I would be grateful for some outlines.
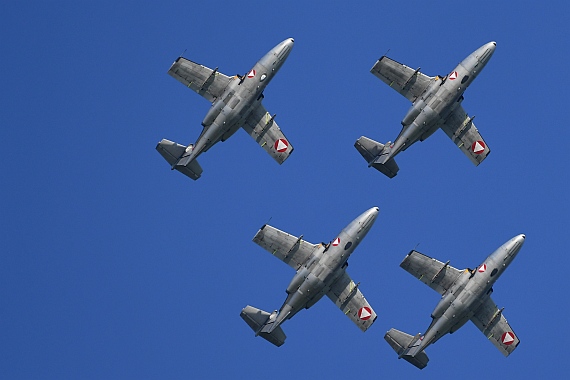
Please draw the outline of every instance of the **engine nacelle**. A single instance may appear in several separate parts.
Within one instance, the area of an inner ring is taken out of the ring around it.
[[[219,99],[215,101],[202,122],[202,125],[205,127],[211,125],[216,118],[221,112],[224,108],[225,104],[221,98],[219,98]]]
[[[436,123],[435,125],[421,135],[420,140],[422,142],[434,133],[439,129],[439,127]]]
[[[453,302],[456,299],[455,294],[449,293],[442,297],[442,298],[437,305],[431,315],[433,319],[441,317],[443,314],[449,307]]]
[[[308,269],[304,267],[302,267],[296,274],[293,278],[286,290],[287,294],[291,294],[296,292],[298,288],[302,285],[306,278],[309,274],[310,273]]]
[[[454,325],[451,328],[449,332],[451,334],[458,330],[460,328],[464,325],[470,320],[469,315],[466,315],[461,319]]]
[[[323,297],[330,289],[330,287],[326,288],[325,288],[315,295],[309,300],[305,306],[306,309],[308,309],[318,302],[319,300],[323,298]]]
[[[424,102],[420,100],[412,105],[405,116],[401,123],[404,126],[410,125],[417,117],[420,113],[421,111],[421,107],[425,104]]]

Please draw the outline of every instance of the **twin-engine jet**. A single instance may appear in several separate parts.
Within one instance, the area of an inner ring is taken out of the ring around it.
[[[455,332],[470,319],[484,335],[506,356],[517,348],[519,340],[503,315],[503,308],[499,309],[490,296],[493,291],[493,285],[517,255],[525,240],[525,235],[521,234],[511,239],[501,246],[474,270],[466,269],[461,271],[448,265],[450,261],[443,263],[413,250],[405,258],[400,266],[443,296],[431,315],[432,321],[426,332],[415,337],[395,329],[388,330],[384,338],[398,354],[402,358],[421,369],[427,365],[429,359],[424,350],[446,334]]]
[[[195,180],[201,176],[202,170],[196,159],[201,153],[205,152],[218,142],[226,140],[241,127],[280,164],[286,160],[294,149],[281,131],[275,120],[275,115],[271,116],[260,102],[264,99],[263,91],[288,57],[294,44],[293,38],[288,38],[269,51],[249,72],[242,76],[238,75],[231,77],[218,72],[218,68],[211,69],[182,57],[177,58],[167,73],[211,102],[212,106],[202,122],[203,130],[195,143],[187,146],[181,145],[169,140],[164,139],[155,147],[173,168]]]
[[[470,118],[462,106],[463,93],[489,61],[496,48],[496,42],[489,42],[472,53],[447,75],[443,77],[438,76],[430,77],[420,72],[420,68],[414,69],[384,56],[379,59],[371,70],[373,74],[412,102],[412,106],[402,121],[402,129],[395,141],[382,144],[363,136],[355,142],[355,146],[371,167],[375,168],[390,178],[396,176],[399,168],[394,159],[396,155],[418,141],[424,141],[440,127],[477,167],[491,152],[473,123],[474,116]]]
[[[254,331],[256,336],[260,336],[277,346],[282,346],[286,337],[281,327],[282,323],[304,308],[309,308],[326,295],[364,332],[376,321],[377,315],[359,290],[359,283],[355,284],[345,270],[348,265],[347,260],[371,228],[379,213],[378,207],[373,207],[359,216],[340,232],[330,243],[312,244],[302,240],[303,236],[296,237],[268,225],[263,225],[252,240],[296,270],[297,274],[293,278],[286,290],[287,297],[281,309],[270,313],[247,305],[241,312],[241,316]]]

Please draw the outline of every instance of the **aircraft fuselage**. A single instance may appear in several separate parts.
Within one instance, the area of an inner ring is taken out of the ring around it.
[[[469,321],[491,294],[493,285],[516,256],[525,240],[525,236],[521,234],[511,239],[496,250],[480,265],[472,271],[466,270],[459,276],[455,282],[444,295],[432,313],[432,322],[420,340],[410,352],[416,355],[446,334],[455,332],[468,321]]]
[[[373,207],[359,216],[340,232],[334,240],[326,245],[321,245],[315,253],[312,259],[304,266],[300,268],[292,280],[286,291],[288,295],[276,318],[275,328],[284,321],[293,317],[296,313],[304,308],[309,308],[327,294],[333,284],[344,272],[349,257],[369,231],[380,211],[377,207]]]
[[[263,91],[286,60],[294,44],[294,40],[290,38],[283,41],[272,49],[258,61],[250,71],[242,77],[236,76],[228,85],[220,97],[213,102],[202,123],[203,131],[192,148],[192,152],[184,158],[186,163],[196,159],[201,153],[206,151],[217,142],[224,141],[232,135],[242,126],[249,115],[263,99]]]
[[[449,116],[462,102],[464,92],[485,66],[493,54],[496,47],[496,42],[489,42],[481,47],[471,54],[455,67],[448,75],[443,78],[436,76],[421,96],[415,101],[402,121],[403,128],[394,142],[390,153],[386,160],[392,158],[398,153],[405,150],[418,140],[423,141],[437,130],[446,121]]]

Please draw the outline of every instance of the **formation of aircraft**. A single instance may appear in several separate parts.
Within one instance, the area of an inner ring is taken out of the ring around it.
[[[355,284],[346,272],[347,260],[371,228],[379,213],[378,207],[373,207],[361,214],[346,227],[328,244],[312,244],[299,237],[294,236],[268,225],[263,225],[252,240],[297,271],[286,290],[287,297],[280,309],[270,313],[248,305],[241,312],[241,316],[254,331],[256,336],[260,336],[277,346],[282,346],[286,337],[280,325],[304,308],[308,309],[326,295],[346,315],[364,332],[375,322],[377,315],[359,289],[359,284]]]
[[[274,120],[262,104],[265,88],[286,60],[294,44],[293,38],[288,38],[273,48],[244,75],[228,76],[182,57],[173,62],[168,74],[213,103],[202,123],[203,129],[195,143],[187,146],[164,139],[155,147],[172,167],[194,180],[198,179],[203,171],[196,158],[218,142],[227,140],[241,127],[281,165],[294,149]],[[258,335],[277,346],[283,345],[286,337],[281,325],[304,308],[309,309],[325,295],[364,332],[376,321],[377,315],[352,279],[346,272],[347,260],[371,228],[379,213],[378,207],[372,207],[356,218],[329,243],[314,244],[265,224],[254,237],[253,241],[293,268],[296,273],[286,290],[287,296],[281,308],[270,313],[248,305],[242,309],[240,316]],[[363,136],[356,141],[355,147],[370,165],[392,179],[400,171],[393,157],[418,141],[424,141],[440,127],[476,166],[489,155],[490,149],[461,105],[464,92],[485,66],[495,51],[496,42],[489,42],[471,54],[446,76],[431,77],[383,55],[370,71],[413,103],[402,121],[402,129],[394,143],[382,144]],[[393,328],[386,333],[385,339],[400,357],[422,370],[429,361],[425,349],[448,333],[454,333],[470,319],[506,357],[517,347],[520,341],[490,296],[496,281],[516,256],[524,242],[526,236],[521,234],[506,242],[475,269],[461,270],[412,250],[399,265],[443,296],[431,315],[432,321],[425,333],[413,336]]]
[[[168,74],[213,103],[202,122],[203,130],[195,143],[185,146],[166,139],[159,142],[156,148],[171,166],[171,169],[175,169],[194,180],[201,176],[202,169],[196,159],[201,153],[205,152],[218,142],[227,140],[241,127],[281,165],[293,151],[293,147],[281,131],[275,120],[275,115],[271,116],[261,103],[264,97],[263,91],[281,67],[289,55],[294,45],[294,38],[288,38],[277,45],[266,54],[243,76],[238,75],[231,77],[218,72],[218,68],[212,69],[180,57],[172,64]]]
[[[463,94],[491,58],[496,48],[496,42],[489,42],[478,49],[462,61],[447,75],[443,77],[438,76],[430,77],[420,72],[420,68],[414,69],[384,56],[379,59],[370,71],[380,79],[412,102],[411,107],[401,122],[403,128],[395,141],[382,144],[363,136],[354,143],[356,148],[368,163],[369,167],[373,167],[390,178],[397,175],[399,168],[394,159],[396,155],[418,141],[423,141],[440,128],[444,131],[470,160],[477,166],[486,158],[490,150],[473,123],[474,116],[470,118],[462,106]]]
[[[432,321],[425,333],[413,336],[395,329],[388,330],[384,338],[398,354],[402,358],[421,369],[425,367],[429,360],[425,352],[426,348],[448,333],[453,333],[470,320],[506,357],[517,348],[519,341],[503,314],[503,308],[499,309],[491,297],[494,284],[518,254],[525,240],[525,235],[521,234],[509,240],[490,255],[475,269],[459,270],[449,265],[449,261],[444,263],[424,255],[414,250],[407,255],[400,266],[443,296],[431,314]]]

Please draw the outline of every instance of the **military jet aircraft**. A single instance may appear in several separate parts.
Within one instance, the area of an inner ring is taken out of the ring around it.
[[[298,238],[268,225],[263,225],[252,240],[297,271],[286,291],[287,297],[281,309],[270,313],[248,305],[241,312],[241,316],[254,331],[256,336],[260,336],[277,346],[281,346],[286,338],[280,324],[291,318],[303,308],[309,308],[326,295],[364,332],[376,321],[377,315],[359,290],[359,283],[355,284],[345,270],[348,265],[347,260],[368,232],[376,219],[379,212],[378,207],[373,207],[360,215],[339,233],[330,243],[312,244],[304,240],[302,235]]]
[[[503,308],[499,309],[490,296],[493,291],[493,285],[513,260],[521,248],[525,240],[525,235],[521,234],[511,239],[501,246],[474,270],[466,269],[461,271],[449,265],[449,261],[443,263],[413,250],[406,256],[400,266],[443,296],[431,315],[432,321],[425,333],[416,335],[415,337],[395,329],[388,330],[384,338],[400,357],[423,370],[429,360],[425,352],[426,348],[448,333],[454,333],[470,319],[484,335],[506,356],[517,348],[519,340],[503,315]]]
[[[294,44],[294,38],[288,38],[273,48],[256,63],[254,67],[243,76],[238,75],[230,77],[218,72],[218,68],[211,69],[182,57],[177,58],[167,73],[211,102],[212,106],[202,122],[203,130],[195,143],[187,146],[181,145],[169,140],[164,139],[155,147],[173,168],[195,180],[201,176],[202,170],[196,159],[201,153],[205,152],[218,142],[226,140],[241,127],[280,164],[286,160],[294,149],[281,131],[275,120],[275,115],[271,116],[260,102],[264,99],[263,91],[286,60]]]
[[[394,143],[382,144],[363,136],[355,142],[355,146],[371,167],[375,168],[390,178],[396,176],[399,168],[394,159],[398,153],[405,150],[417,141],[424,141],[440,127],[477,167],[491,152],[473,123],[474,116],[470,118],[461,105],[464,92],[485,66],[495,51],[496,42],[489,42],[472,53],[447,75],[443,77],[438,76],[430,77],[420,72],[420,68],[414,69],[384,56],[379,59],[371,70],[374,75],[404,96],[413,103],[401,123],[403,128]]]

